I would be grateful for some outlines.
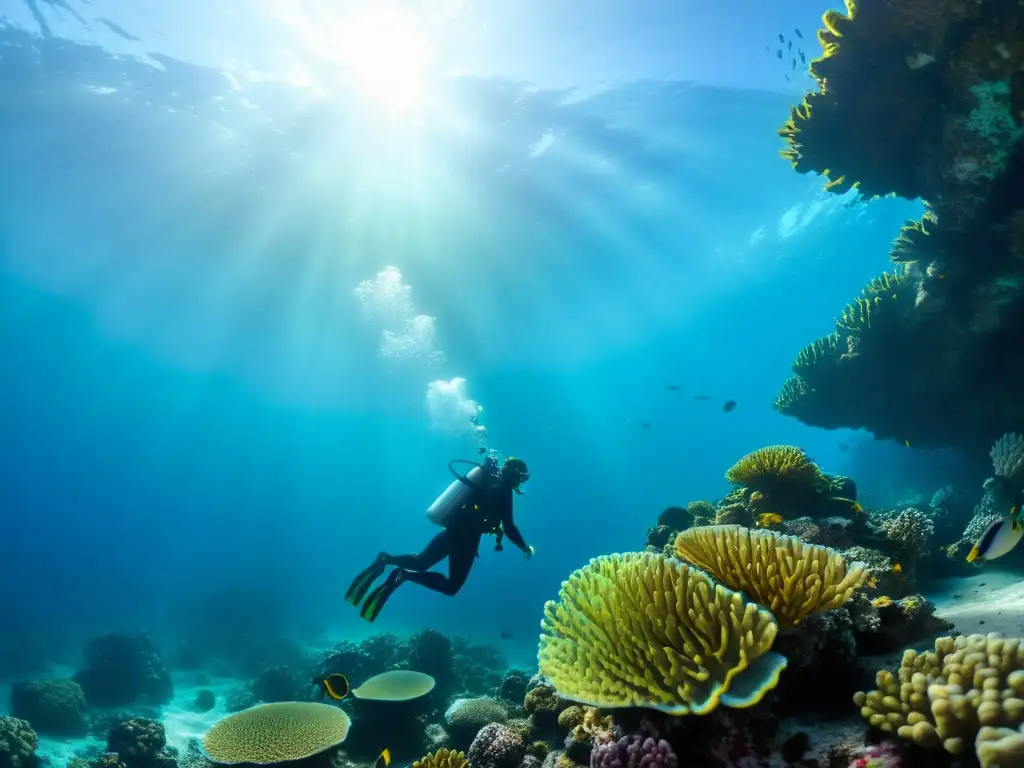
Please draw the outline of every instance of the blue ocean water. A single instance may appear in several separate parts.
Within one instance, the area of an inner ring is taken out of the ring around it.
[[[513,2],[416,4],[436,50],[410,112],[374,102],[376,89],[352,82],[330,33],[362,4],[296,3],[289,11],[249,3],[193,4],[3,0],[0,11],[0,355],[6,362],[0,382],[0,634],[72,658],[84,638],[101,631],[142,629],[170,644],[185,626],[358,638],[373,630],[407,633],[426,626],[502,646],[511,660],[532,664],[543,606],[569,572],[601,553],[642,549],[646,529],[665,506],[724,495],[724,470],[744,453],[769,443],[801,444],[827,471],[855,475],[866,500],[934,490],[947,473],[945,457],[874,442],[869,435],[811,430],[774,412],[771,405],[799,348],[830,329],[835,312],[888,264],[887,247],[901,223],[921,212],[920,203],[835,197],[779,159],[776,131],[808,85],[764,50],[780,30],[801,27],[812,58],[819,3],[654,3],[641,10],[610,2],[526,7]],[[533,476],[515,514],[536,558],[484,546],[467,586],[454,599],[403,586],[371,628],[341,599],[349,580],[381,549],[416,552],[436,531],[423,512],[449,481],[448,460],[474,457],[477,444],[462,401],[450,393],[429,404],[430,384],[460,377],[481,414],[491,448],[526,459]],[[923,488],[903,487],[911,465]]]

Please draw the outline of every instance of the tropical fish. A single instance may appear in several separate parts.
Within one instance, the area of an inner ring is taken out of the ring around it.
[[[336,700],[343,700],[350,692],[356,699],[401,702],[419,698],[429,693],[436,684],[434,678],[426,674],[409,670],[393,670],[370,677],[358,688],[350,688],[347,678],[339,672],[314,678],[312,682],[320,688],[324,696]]]
[[[902,573],[903,569],[901,564],[897,562],[892,567],[892,572],[896,574],[898,574]]]
[[[783,53],[781,49],[781,47],[777,52],[777,57],[780,61],[783,57]]]
[[[788,42],[787,51],[791,51],[792,50],[793,42],[794,41],[790,40]]]
[[[385,747],[373,764],[373,768],[387,768],[391,762],[391,755],[389,749]]]
[[[512,632],[508,630],[505,630],[500,633],[499,637],[503,640],[510,640],[514,637]]]
[[[828,498],[832,501],[848,503],[851,514],[858,515],[863,513],[863,507],[855,500],[844,497],[836,496]]]
[[[798,54],[802,63],[806,63],[806,59],[805,55],[803,51],[798,49]]]
[[[665,388],[670,391],[680,391],[680,387],[677,385],[670,383],[665,385]]]
[[[1018,509],[1015,505],[1006,516],[998,519],[989,524],[967,556],[967,562],[984,561],[995,559],[1008,553],[1016,546],[1024,534],[1024,530],[1018,517]]]
[[[794,30],[797,37],[803,40],[803,36],[800,30],[795,28]]]
[[[782,43],[786,40],[785,39],[782,33],[778,33],[779,42]]]
[[[723,408],[723,412],[729,412],[735,409],[738,403],[734,400],[729,400],[724,403]]]
[[[756,527],[770,527],[774,525],[780,525],[783,521],[783,517],[776,513],[766,512],[757,516],[756,521]]]

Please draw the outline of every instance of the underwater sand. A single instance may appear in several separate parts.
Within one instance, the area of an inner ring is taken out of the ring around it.
[[[997,632],[1010,636],[1024,636],[1024,578],[1018,573],[982,569],[968,577],[946,579],[929,589],[927,597],[935,603],[938,615],[954,624],[956,630],[964,634]]]

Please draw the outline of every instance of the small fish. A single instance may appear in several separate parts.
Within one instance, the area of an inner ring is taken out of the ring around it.
[[[802,64],[806,64],[806,59],[805,55],[803,51],[798,49],[798,54]]]
[[[766,512],[757,516],[756,521],[756,527],[769,527],[783,523],[783,517],[776,513]]]
[[[892,567],[892,572],[896,574],[898,574],[902,573],[903,569],[901,564],[899,563],[895,563]]]
[[[904,440],[904,446],[908,448],[912,447],[909,441],[910,440]]]
[[[780,47],[777,52],[777,57],[780,61],[783,57],[783,53]]]
[[[791,40],[788,41],[787,51],[791,51],[793,46],[793,41]]]
[[[781,43],[785,42],[785,39],[782,33],[778,33],[779,42]]]
[[[863,514],[863,507],[855,500],[844,497],[835,496],[833,497],[829,497],[829,500],[848,504],[851,514],[856,515]]]
[[[642,429],[647,430],[651,428],[651,423],[647,421],[643,420],[642,419],[639,423],[639,424]]]
[[[723,412],[730,412],[736,408],[737,404],[736,400],[729,400],[724,403],[723,408]]]
[[[795,71],[796,67],[796,60],[794,57],[792,60],[792,65],[791,69]]]
[[[784,74],[784,76],[787,82],[791,82],[791,78],[790,78],[789,74]]]
[[[675,392],[680,391],[681,388],[677,385],[670,383],[665,385],[665,389],[671,391]]]
[[[707,401],[711,399],[710,396],[706,395],[694,395],[693,398],[694,400],[703,401]]]
[[[312,682],[320,688],[323,695],[334,700],[340,701],[348,695],[350,688],[347,678],[341,674],[335,673],[324,676],[315,677]]]
[[[770,52],[770,50],[771,50],[769,45],[766,45],[765,47],[766,51]]]
[[[391,762],[391,755],[389,749],[385,747],[373,764],[373,768],[387,768]]]
[[[507,630],[503,630],[499,635],[502,640],[509,640],[513,639],[513,633]]]
[[[1018,544],[1024,531],[1017,516],[1018,509],[1015,505],[1007,515],[992,522],[982,534],[967,556],[967,562],[984,561],[995,559],[1008,553]]]
[[[803,40],[803,36],[800,30],[795,28],[794,30],[797,37]]]

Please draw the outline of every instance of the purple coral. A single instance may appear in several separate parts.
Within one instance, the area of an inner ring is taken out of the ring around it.
[[[595,745],[591,753],[590,768],[678,768],[678,758],[667,741],[645,733],[636,733],[621,738],[617,741]]]
[[[514,730],[500,723],[491,723],[483,727],[473,740],[468,751],[467,757],[473,768],[516,768],[525,755],[526,747],[522,737]]]

